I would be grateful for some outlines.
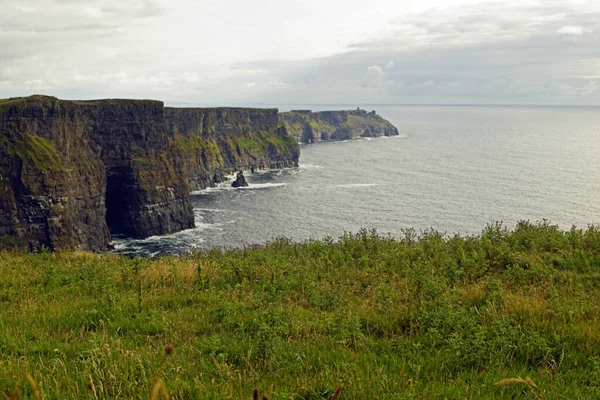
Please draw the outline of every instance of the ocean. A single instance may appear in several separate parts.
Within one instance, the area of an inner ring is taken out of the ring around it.
[[[600,108],[590,107],[445,106],[385,106],[360,107],[374,110],[399,128],[400,136],[301,145],[300,167],[247,174],[249,188],[233,189],[229,183],[192,194],[191,200],[195,210],[196,228],[171,235],[137,240],[114,238],[115,251],[127,255],[181,255],[196,249],[239,247],[265,243],[281,237],[300,242],[311,239],[338,238],[346,232],[355,233],[363,228],[376,230],[381,234],[400,238],[407,227],[420,231],[434,229],[447,234],[471,235],[480,233],[488,223],[499,221],[512,228],[520,220],[540,221],[546,219],[564,229],[600,223]],[[317,110],[349,109],[343,106],[279,106],[281,111],[297,108]]]

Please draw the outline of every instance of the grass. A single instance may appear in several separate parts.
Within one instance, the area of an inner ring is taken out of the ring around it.
[[[39,95],[34,95],[26,97],[16,97],[10,98],[0,99],[0,114],[6,111],[12,107],[21,105],[31,101],[35,101],[49,103],[55,102],[57,99],[53,97],[49,96]]]
[[[545,221],[533,224],[523,221],[510,231],[500,224],[491,224],[474,237],[446,236],[432,230],[418,234],[410,229],[396,240],[367,231],[298,244],[281,238],[264,246],[194,253],[183,258],[137,259],[77,252],[28,254],[13,252],[0,253],[0,393],[8,394],[18,387],[23,398],[35,398],[27,376],[31,376],[42,399],[149,398],[152,389],[157,397],[164,387],[173,398],[248,399],[258,386],[271,399],[330,399],[341,386],[340,399],[438,398],[459,399],[568,399],[599,398],[600,389],[600,228],[562,230]],[[172,343],[167,359],[165,348]]]
[[[202,136],[196,135],[187,136],[181,135],[175,135],[174,140],[175,147],[180,151],[186,151],[196,153],[194,152],[203,151],[207,152],[211,154],[218,154],[220,151],[218,144],[213,140],[201,137]]]
[[[325,132],[330,133],[336,130],[337,129],[333,126],[324,121],[320,120],[310,120],[309,124],[313,130],[314,131],[320,134],[321,132]]]
[[[22,161],[24,165],[28,165],[40,171],[44,171],[48,170],[55,171],[59,171],[63,169],[61,162],[57,154],[54,144],[49,140],[39,136],[24,133],[13,141],[11,141],[6,138],[0,138],[0,150],[4,150],[8,155],[17,155]]]
[[[386,129],[394,129],[392,124],[378,115],[364,111],[349,110],[351,111],[340,111],[337,117],[346,116],[345,122],[338,122],[333,125],[322,119],[318,113],[313,114],[293,111],[280,113],[280,121],[282,121],[290,134],[298,140],[308,141],[304,134],[304,128],[309,126],[316,138],[320,138],[322,134],[339,139],[346,139],[352,136],[357,137],[361,136],[367,128],[378,128],[379,133],[383,134]]]
[[[231,137],[225,140],[230,149],[234,149],[238,148],[244,151],[256,151],[261,152],[266,150],[266,146],[270,144],[281,149],[293,149],[296,145],[295,140],[290,136],[284,136],[272,131],[259,131],[249,133],[248,135]],[[175,149],[178,151],[195,153],[200,151],[208,155],[215,156],[221,154],[221,148],[218,143],[212,140],[207,140],[199,136],[191,136],[175,135],[174,140]]]
[[[9,98],[5,99],[1,99],[0,102],[0,113],[1,113],[7,110],[12,106],[21,102],[22,102],[22,98]]]
[[[282,150],[293,150],[297,145],[295,140],[290,136],[284,136],[272,131],[257,131],[244,136],[239,136],[227,139],[230,148],[238,148],[241,150],[248,150],[265,151],[268,145],[272,145]]]
[[[374,115],[370,114],[364,115],[359,116],[350,114],[348,117],[348,122],[350,126],[363,130],[367,127],[375,126],[384,129],[389,128],[393,128],[393,125],[378,115]]]
[[[282,149],[292,150],[297,148],[297,144],[294,138],[290,136],[278,134],[277,132],[265,131],[260,131],[257,136],[260,142],[264,144],[270,144],[274,146],[278,147]]]
[[[298,122],[294,122],[290,124],[286,123],[288,122],[282,121],[285,126],[289,134],[297,138],[302,136],[303,130],[303,126],[302,124]]]

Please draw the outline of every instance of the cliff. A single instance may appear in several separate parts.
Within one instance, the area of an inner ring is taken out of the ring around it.
[[[0,248],[18,246],[35,250],[44,246],[51,249],[74,248],[98,251],[108,249],[112,233],[138,238],[170,233],[193,227],[194,219],[189,197],[190,190],[201,189],[221,181],[225,173],[242,168],[265,168],[298,165],[298,145],[278,122],[277,110],[233,109],[168,109],[160,101],[114,100],[84,101],[66,101],[44,96],[0,100]]]
[[[349,111],[332,111],[312,112],[309,110],[295,110],[288,112],[283,112],[279,114],[280,119],[284,124],[287,130],[298,142],[307,143],[311,143],[323,140],[340,140],[353,139],[363,137],[373,137],[398,135],[398,130],[392,124],[375,113],[375,111],[368,112],[364,110],[357,109]]]
[[[258,169],[279,168],[297,166],[299,155],[299,148],[295,140],[287,132],[283,125],[279,124],[277,109],[219,108],[166,108],[165,112],[168,135],[173,138],[173,147],[178,170],[187,177],[190,190],[198,190],[211,186],[223,180],[225,174],[241,169]]]

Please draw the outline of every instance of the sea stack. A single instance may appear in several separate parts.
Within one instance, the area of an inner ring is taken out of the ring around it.
[[[84,101],[69,101],[47,96],[36,95],[23,98],[0,99],[0,249],[22,248],[36,251],[43,248],[103,251],[110,249],[111,236],[117,234],[133,238],[169,234],[194,227],[194,213],[189,197],[190,192],[214,186],[225,179],[226,171],[238,171],[259,165],[269,169],[298,166],[299,144],[278,121],[278,109],[222,108],[168,108],[161,101],[115,99]]]
[[[240,170],[237,174],[236,177],[237,178],[233,181],[231,186],[234,187],[248,187],[249,185],[245,179],[243,172],[243,171]]]

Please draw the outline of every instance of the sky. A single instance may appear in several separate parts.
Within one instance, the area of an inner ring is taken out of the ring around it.
[[[145,98],[162,100],[169,104],[226,105],[261,104],[537,104],[600,105],[600,0],[489,1],[455,0],[141,0],[0,0],[0,98],[42,93],[68,99],[119,98]]]

